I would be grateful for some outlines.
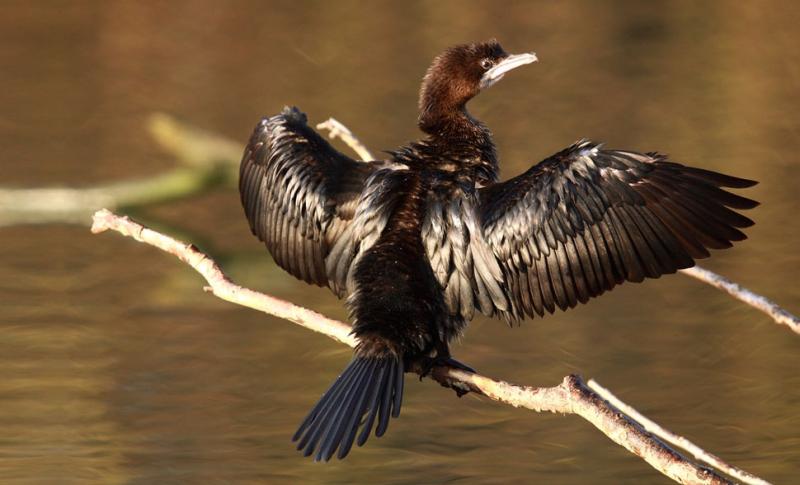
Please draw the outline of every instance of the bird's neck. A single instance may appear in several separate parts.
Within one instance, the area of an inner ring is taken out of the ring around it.
[[[496,181],[498,176],[498,165],[492,135],[487,126],[471,116],[467,111],[465,105],[462,104],[454,109],[433,109],[425,111],[420,115],[419,124],[420,129],[428,135],[425,141],[438,155],[438,161],[443,167],[450,167],[482,185]]]

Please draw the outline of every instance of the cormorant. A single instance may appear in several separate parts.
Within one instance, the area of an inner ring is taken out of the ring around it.
[[[303,421],[293,438],[305,455],[328,461],[338,448],[338,458],[345,458],[355,440],[361,446],[375,428],[376,437],[385,434],[390,417],[400,414],[405,369],[414,361],[459,364],[451,359],[448,346],[477,311],[512,322],[577,306],[625,281],[639,282],[694,265],[694,259],[709,257],[709,249],[723,249],[747,237],[739,230],[754,223],[734,210],[756,207],[757,202],[728,192],[721,187],[746,188],[757,182],[671,162],[664,154],[603,149],[600,144],[584,139],[535,165],[521,175],[499,183],[496,151],[489,128],[468,114],[465,103],[513,69],[537,61],[534,54],[508,55],[496,41],[455,46],[436,57],[425,75],[420,92],[418,125],[425,137],[389,153],[388,161],[359,162],[343,155],[307,125],[306,115],[292,107],[257,124],[244,153],[240,171],[240,196],[252,232],[265,243],[278,265],[302,281],[326,287],[345,300],[359,342],[352,360]]]

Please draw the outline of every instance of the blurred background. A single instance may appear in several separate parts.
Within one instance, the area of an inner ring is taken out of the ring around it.
[[[701,263],[796,312],[800,311],[798,286],[800,91],[800,4],[793,2],[489,2],[99,1],[1,2],[0,13],[0,185],[6,187],[84,187],[163,174],[178,163],[149,136],[145,123],[156,110],[244,144],[257,120],[294,103],[315,123],[334,115],[377,153],[417,138],[416,105],[419,82],[432,57],[451,44],[496,37],[509,52],[536,51],[541,62],[514,72],[470,104],[471,112],[493,129],[506,178],[584,136],[603,141],[610,147],[667,152],[674,160],[761,181],[760,186],[740,193],[763,203],[747,215],[757,221],[748,240]],[[409,377],[403,413],[386,435],[353,452],[346,461],[319,465],[301,457],[289,442],[297,424],[349,359],[350,349],[288,323],[218,300],[202,291],[201,277],[173,257],[114,234],[91,236],[87,224],[14,225],[0,228],[0,471],[3,483],[614,483],[655,483],[667,480],[578,418],[530,413],[470,395],[459,400],[434,384]],[[510,329],[500,322],[477,317],[454,355],[487,375],[534,386],[557,385],[568,372],[594,378],[654,420],[738,466],[780,484],[800,477],[800,338],[762,314],[697,281],[680,275],[619,288],[586,306]],[[197,245],[217,259],[236,281],[344,320],[346,310],[327,290],[309,287],[280,271],[249,231],[234,187],[226,186],[192,197],[129,211],[139,220]]]

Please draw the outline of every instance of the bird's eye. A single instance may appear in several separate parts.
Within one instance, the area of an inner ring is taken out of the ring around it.
[[[483,59],[480,63],[481,67],[485,70],[486,70],[490,69],[493,65],[493,63],[490,59],[486,58],[488,59]]]

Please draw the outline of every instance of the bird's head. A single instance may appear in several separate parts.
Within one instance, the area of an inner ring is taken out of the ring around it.
[[[420,93],[419,107],[420,111],[420,127],[426,132],[426,125],[433,123],[448,115],[461,111],[469,100],[504,77],[506,73],[513,69],[537,61],[537,56],[532,53],[509,55],[495,39],[487,42],[464,44],[451,47],[435,58],[424,77]]]

